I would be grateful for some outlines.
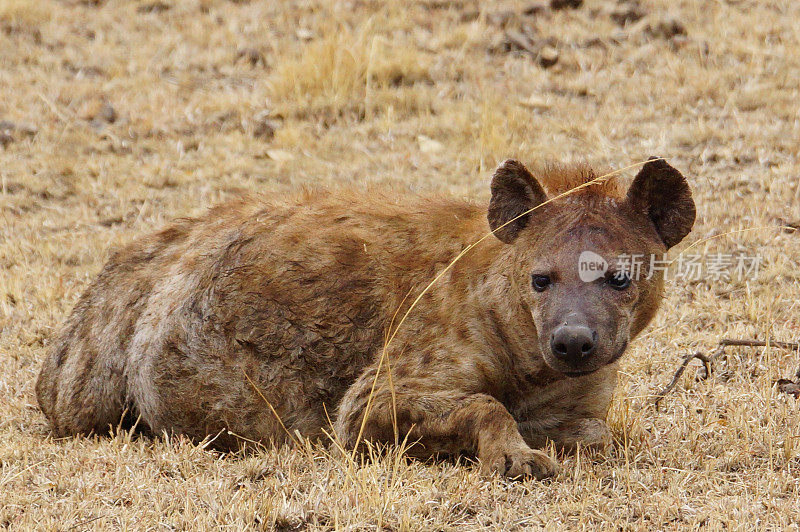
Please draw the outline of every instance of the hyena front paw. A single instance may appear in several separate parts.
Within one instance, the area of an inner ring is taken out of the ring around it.
[[[481,463],[481,471],[485,474],[489,475],[497,473],[509,478],[533,478],[540,480],[555,475],[559,469],[557,463],[541,451],[532,449],[525,444],[512,447],[505,447],[499,445],[478,456]]]

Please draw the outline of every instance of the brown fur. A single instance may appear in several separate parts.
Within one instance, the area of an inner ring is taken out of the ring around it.
[[[553,163],[549,163],[544,165],[535,172],[549,196],[557,196],[568,192],[579,186],[589,184],[585,187],[571,193],[576,198],[589,199],[593,197],[598,198],[607,198],[620,199],[624,198],[625,192],[621,185],[620,177],[609,172],[597,172],[586,164],[580,164],[569,166]]]
[[[227,449],[247,440],[280,443],[289,439],[271,408],[290,432],[322,439],[329,415],[346,446],[356,445],[373,383],[377,382],[363,436],[374,442],[392,442],[409,434],[413,454],[466,453],[478,456],[485,470],[541,478],[555,471],[555,464],[537,448],[549,438],[567,449],[577,444],[604,445],[611,439],[604,423],[615,381],[616,361],[627,344],[652,318],[662,297],[661,277],[639,281],[626,293],[577,282],[577,254],[586,245],[606,254],[664,252],[663,231],[672,241],[690,230],[695,209],[683,177],[660,160],[646,165],[632,187],[649,197],[624,198],[609,185],[588,187],[581,194],[550,203],[502,229],[456,263],[419,301],[386,351],[393,387],[384,368],[374,380],[392,318],[396,324],[426,285],[464,249],[487,233],[486,206],[448,197],[428,198],[377,191],[307,191],[283,199],[252,197],[221,205],[199,218],[184,220],[118,250],[79,301],[44,363],[36,388],[40,405],[58,436],[103,431],[118,424],[125,410],[153,432],[174,431],[199,439],[216,435],[215,444]],[[543,189],[521,164],[507,160],[494,176],[488,222],[493,228],[545,200]],[[576,368],[589,373],[577,377],[550,353],[547,340],[555,323],[577,308],[601,334],[597,353]],[[594,174],[582,168],[544,172],[541,178],[551,194],[583,182]],[[531,290],[531,272],[545,270],[553,275],[552,293]]]

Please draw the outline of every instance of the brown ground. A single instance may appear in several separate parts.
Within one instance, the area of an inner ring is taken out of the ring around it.
[[[797,400],[773,387],[774,380],[795,374],[798,354],[773,348],[729,348],[711,379],[697,382],[694,364],[656,412],[651,395],[667,382],[682,353],[711,350],[721,336],[797,340],[800,236],[776,228],[800,220],[797,103],[800,99],[800,4],[790,1],[642,1],[640,6],[593,0],[576,10],[525,12],[532,2],[481,3],[464,1],[413,1],[396,8],[377,2],[308,2],[0,0],[0,205],[0,525],[49,528],[332,528],[451,529],[547,527],[669,528],[703,524],[736,528],[800,526],[800,417]],[[282,191],[304,183],[391,182],[423,191],[442,190],[487,199],[489,171],[502,158],[577,160],[620,167],[650,155],[662,155],[691,178],[698,207],[696,231],[680,247],[721,232],[769,226],[700,243],[691,252],[760,254],[763,261],[757,281],[672,280],[661,316],[631,348],[609,421],[617,443],[608,455],[568,457],[558,478],[544,483],[483,480],[473,468],[446,463],[424,464],[390,456],[358,468],[319,449],[267,451],[251,456],[221,456],[178,439],[80,438],[54,442],[33,398],[33,382],[50,338],[112,247],[175,217],[199,213],[209,205],[243,190]]]

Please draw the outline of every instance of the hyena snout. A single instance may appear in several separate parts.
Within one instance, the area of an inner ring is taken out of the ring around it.
[[[556,328],[553,333],[550,341],[551,349],[555,357],[570,365],[579,365],[596,351],[597,339],[597,332],[586,325],[579,324],[577,325],[562,325]]]
[[[552,368],[567,374],[581,374],[590,373],[605,365],[609,360],[608,352],[613,351],[614,347],[610,345],[604,345],[607,334],[598,328],[584,313],[573,311],[567,313],[550,328],[548,341],[542,346],[545,351],[545,360]]]

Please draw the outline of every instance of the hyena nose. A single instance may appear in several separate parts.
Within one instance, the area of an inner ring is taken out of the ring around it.
[[[597,334],[588,327],[583,325],[562,325],[555,329],[551,339],[551,348],[554,355],[558,358],[569,363],[576,363],[593,354],[596,348],[596,344]]]

